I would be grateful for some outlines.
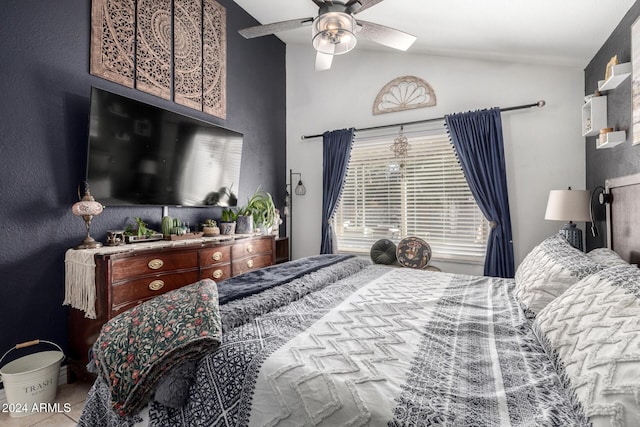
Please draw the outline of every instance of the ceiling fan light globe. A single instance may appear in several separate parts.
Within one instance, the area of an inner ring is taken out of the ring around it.
[[[317,34],[313,40],[313,45],[316,50],[322,53],[332,55],[340,55],[349,52],[356,46],[357,40],[353,34],[346,31],[341,30],[336,33],[330,33],[326,32]]]
[[[331,55],[338,55],[346,53],[353,49],[356,45],[357,39],[355,35],[356,26],[356,22],[352,15],[340,12],[328,12],[317,17],[314,21],[312,27],[312,39],[313,47],[319,52]]]

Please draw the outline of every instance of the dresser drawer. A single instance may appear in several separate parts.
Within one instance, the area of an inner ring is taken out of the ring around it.
[[[247,256],[269,252],[269,254],[272,250],[273,239],[257,239],[256,240],[252,240],[242,243],[237,243],[232,246],[232,255],[234,260]]]
[[[257,255],[259,256],[250,257],[239,260],[233,262],[232,267],[232,272],[233,276],[240,274],[263,267],[272,265],[272,255],[270,254]]]
[[[185,269],[198,268],[198,255],[197,251],[191,251],[187,252],[159,253],[153,255],[143,255],[119,259],[112,261],[112,281],[115,282],[154,273],[160,273]]]
[[[198,270],[188,271],[189,272],[162,274],[145,278],[132,280],[112,285],[112,302],[111,311],[117,314],[125,309],[122,306],[149,299],[175,289],[197,282],[199,279],[199,274]]]
[[[229,263],[231,258],[231,246],[219,246],[219,247],[204,249],[200,250],[199,256],[200,258],[200,268],[204,268],[215,265]]]
[[[217,282],[231,277],[231,264],[226,264],[222,265],[219,265],[207,268],[201,270],[200,275],[200,279],[207,279],[205,278],[211,279]]]

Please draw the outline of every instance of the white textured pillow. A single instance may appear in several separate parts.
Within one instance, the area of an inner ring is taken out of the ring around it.
[[[515,275],[516,290],[515,294],[523,308],[529,317],[533,317],[550,302],[579,280],[602,269],[602,266],[594,261],[585,254],[570,245],[562,235],[558,234],[546,239],[533,249],[525,258],[519,266]]]
[[[587,253],[590,258],[599,263],[605,267],[611,267],[621,265],[628,265],[628,263],[623,259],[614,251],[608,248],[596,248]]]
[[[560,373],[568,382],[594,427],[605,426],[640,426],[640,270],[628,264],[603,270],[578,282],[540,311],[533,325],[534,330],[549,353],[556,357]]]

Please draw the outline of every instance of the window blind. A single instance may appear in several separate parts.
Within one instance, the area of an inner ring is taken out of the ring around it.
[[[364,137],[356,136],[352,150],[349,168],[339,206],[333,218],[339,252],[356,253],[368,253],[374,242],[385,237],[397,243],[404,237],[417,236],[427,241],[433,249],[433,259],[472,262],[484,261],[489,225],[473,198],[442,122],[428,129],[405,133],[410,147],[404,168],[394,154],[391,147],[397,134],[370,134]]]

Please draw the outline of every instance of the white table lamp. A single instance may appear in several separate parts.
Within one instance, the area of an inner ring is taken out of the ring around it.
[[[551,190],[549,196],[548,202],[545,215],[546,220],[568,221],[560,231],[570,244],[580,250],[583,250],[582,231],[578,228],[574,222],[591,220],[589,208],[590,198],[590,192],[587,190],[573,190],[570,188],[567,190]]]

